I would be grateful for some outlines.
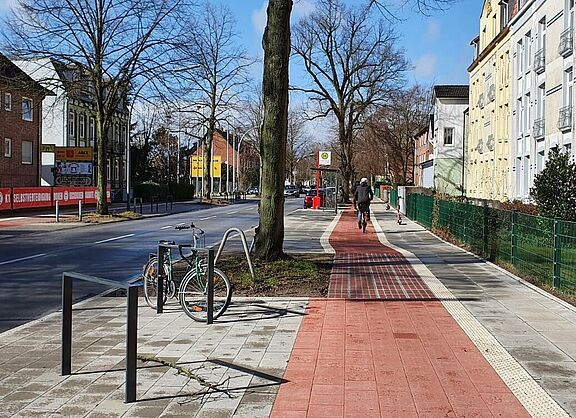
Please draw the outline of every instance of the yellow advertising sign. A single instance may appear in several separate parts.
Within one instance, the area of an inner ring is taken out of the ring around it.
[[[199,178],[203,177],[203,171],[204,160],[203,156],[191,156],[191,177],[195,178]],[[212,177],[219,178],[221,177],[221,156],[214,156],[212,160],[212,169],[211,171]]]
[[[56,161],[93,161],[93,149],[89,147],[56,147]]]
[[[214,156],[212,160],[212,167],[211,174],[212,172],[212,177],[219,178],[221,177],[221,157],[219,156]]]
[[[201,156],[191,156],[191,177],[196,178],[201,178],[203,175],[203,157]]]
[[[55,144],[41,144],[41,152],[52,153],[54,153],[56,149],[56,148]]]

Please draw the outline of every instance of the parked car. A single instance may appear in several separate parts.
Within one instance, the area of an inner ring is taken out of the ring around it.
[[[313,199],[316,195],[316,189],[310,189],[306,194],[304,198],[304,203],[303,205],[304,209],[310,208],[312,207]],[[323,206],[325,205],[325,200],[326,196],[325,191],[324,189],[320,189],[319,192],[320,201],[320,205]]]
[[[259,188],[255,186],[251,187],[246,191],[246,194],[253,195],[258,195],[259,193]]]
[[[290,197],[290,196],[298,198],[299,196],[300,198],[300,193],[299,189],[295,186],[291,185],[288,185],[284,187],[284,196],[286,197]]]

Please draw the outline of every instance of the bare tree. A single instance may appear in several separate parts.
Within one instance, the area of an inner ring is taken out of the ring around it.
[[[288,117],[287,143],[286,154],[286,177],[293,184],[297,184],[296,176],[296,172],[301,170],[300,162],[307,154],[312,152],[310,145],[311,139],[306,130],[306,118],[302,110],[297,108],[293,108],[289,110]]]
[[[355,134],[362,126],[365,115],[376,106],[386,104],[392,93],[401,86],[408,64],[402,52],[396,49],[396,36],[392,28],[382,19],[374,19],[372,15],[377,6],[372,3],[359,7],[349,7],[344,5],[341,0],[319,0],[316,11],[301,20],[295,31],[294,52],[303,62],[311,81],[310,86],[299,86],[295,89],[309,94],[318,107],[318,113],[313,117],[324,117],[332,114],[337,121],[338,131],[340,170],[344,178],[344,198],[348,200],[350,181],[354,173],[353,160]]]
[[[188,98],[197,103],[203,103],[203,108],[195,112],[206,128],[206,135],[204,139],[204,198],[211,199],[211,173],[212,147],[213,135],[217,126],[227,113],[238,104],[240,95],[249,81],[248,70],[254,61],[249,59],[245,51],[239,44],[239,36],[236,30],[237,24],[230,10],[222,5],[214,5],[205,0],[201,12],[196,18],[189,35],[179,47],[182,61],[186,66],[176,70],[177,79],[180,87],[179,99]]]
[[[288,81],[291,38],[290,27],[290,16],[292,8],[292,0],[269,0],[267,11],[267,24],[263,38],[264,56],[263,95],[264,114],[262,128],[261,152],[262,158],[262,184],[260,208],[260,219],[255,238],[255,255],[259,258],[267,260],[277,259],[283,255],[284,225],[284,207],[283,184],[286,160],[287,123],[288,115]]]
[[[416,85],[408,89],[400,91],[393,95],[388,105],[379,109],[370,117],[364,132],[365,144],[368,148],[370,153],[381,153],[381,160],[387,165],[381,173],[391,174],[394,184],[409,184],[413,182],[414,143],[414,135],[423,128],[427,126],[431,109],[430,89],[419,85]]]
[[[183,29],[181,13],[185,5],[183,0],[19,0],[12,14],[4,23],[3,38],[7,51],[19,59],[36,60],[43,58],[55,59],[64,64],[75,66],[82,75],[75,86],[80,93],[90,98],[95,109],[98,170],[97,175],[98,197],[97,210],[101,215],[109,212],[106,198],[107,172],[107,133],[114,115],[122,107],[138,80],[157,75],[170,55],[171,40],[179,38]]]

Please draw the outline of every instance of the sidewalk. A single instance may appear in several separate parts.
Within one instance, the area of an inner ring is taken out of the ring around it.
[[[137,403],[123,404],[125,310],[123,298],[98,298],[74,307],[72,376],[60,376],[60,318],[58,313],[0,335],[0,395],[4,415],[22,417],[233,417],[330,417],[347,416],[370,417],[563,417],[576,415],[576,310],[493,266],[442,241],[409,220],[398,226],[393,213],[374,203],[374,216],[366,234],[358,230],[351,210],[343,212],[329,225],[330,216],[312,211],[297,211],[286,224],[291,249],[300,240],[303,249],[316,250],[321,246],[336,253],[328,299],[234,299],[231,309],[211,326],[190,321],[175,305],[159,316],[140,301],[138,354],[160,357],[196,371],[211,382],[224,383],[225,391],[207,393],[194,381],[189,381],[165,366],[139,363]]]

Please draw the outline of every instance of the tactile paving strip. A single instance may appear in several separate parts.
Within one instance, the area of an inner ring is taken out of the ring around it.
[[[530,375],[500,344],[453,295],[429,270],[419,259],[410,252],[394,246],[388,242],[380,226],[374,216],[373,223],[381,243],[396,250],[406,258],[420,277],[458,323],[521,403],[533,417],[553,418],[558,417],[570,417],[567,413]]]

